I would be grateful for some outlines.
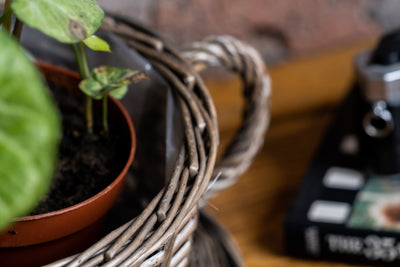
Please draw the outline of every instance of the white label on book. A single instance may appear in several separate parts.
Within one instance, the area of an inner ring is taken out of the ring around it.
[[[351,210],[351,206],[348,203],[331,201],[317,200],[312,203],[312,204],[308,212],[308,220],[315,222],[332,223],[339,224],[345,223],[348,216]]]
[[[323,179],[323,183],[325,187],[337,189],[353,190],[357,190],[361,188],[364,184],[364,177],[362,173],[356,170],[347,168],[339,167],[332,167],[327,170]]]

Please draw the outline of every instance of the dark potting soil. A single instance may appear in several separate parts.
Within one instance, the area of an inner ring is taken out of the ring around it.
[[[122,169],[124,164],[118,161],[118,151],[120,151],[121,145],[120,137],[117,131],[113,131],[115,125],[109,119],[110,132],[107,136],[102,130],[101,119],[101,113],[94,117],[94,134],[87,133],[83,109],[83,100],[74,98],[68,93],[63,91],[57,90],[54,96],[62,117],[63,135],[59,150],[58,166],[49,193],[45,196],[31,215],[40,214],[65,208],[69,206],[77,204],[93,196],[102,190],[114,180]]]

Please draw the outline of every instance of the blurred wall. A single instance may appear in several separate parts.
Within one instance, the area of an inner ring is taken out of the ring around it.
[[[98,1],[107,11],[137,20],[151,27],[178,45],[195,40],[198,40],[210,34],[230,34],[245,40],[256,47],[268,62],[284,59],[289,56],[305,54],[333,47],[348,42],[352,42],[378,36],[382,32],[394,29],[400,26],[400,1],[396,0],[238,0],[121,0],[114,1],[105,0]]]

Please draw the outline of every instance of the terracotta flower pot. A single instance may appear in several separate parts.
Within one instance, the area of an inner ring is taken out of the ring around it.
[[[109,104],[109,119],[118,122],[119,127],[118,131],[122,137],[126,151],[118,151],[118,157],[125,162],[120,173],[113,182],[100,192],[92,197],[78,204],[59,210],[43,214],[18,218],[14,224],[0,236],[0,248],[4,248],[30,246],[56,240],[69,236],[82,230],[92,225],[105,215],[117,200],[122,190],[127,172],[133,160],[136,142],[133,126],[128,114],[120,103],[114,99],[110,99]],[[39,63],[38,66],[48,81],[69,91],[73,94],[79,94],[77,87],[79,80],[79,75],[68,70],[46,64]]]

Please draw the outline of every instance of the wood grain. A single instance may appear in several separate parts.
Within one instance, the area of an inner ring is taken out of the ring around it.
[[[274,66],[269,69],[273,84],[273,95],[271,103],[272,122],[263,147],[252,166],[241,178],[238,183],[210,201],[209,209],[224,226],[228,229],[239,246],[247,266],[252,267],[262,266],[267,267],[298,267],[313,266],[318,267],[349,266],[341,263],[313,262],[291,258],[285,255],[283,249],[283,221],[325,130],[334,114],[335,108],[348,91],[353,79],[353,56],[359,51],[373,46],[375,40],[367,40],[360,43],[347,45],[334,50],[299,58]],[[217,106],[223,148],[240,122],[240,106],[242,102],[240,95],[240,80],[231,77],[224,81],[211,79],[206,80]]]

